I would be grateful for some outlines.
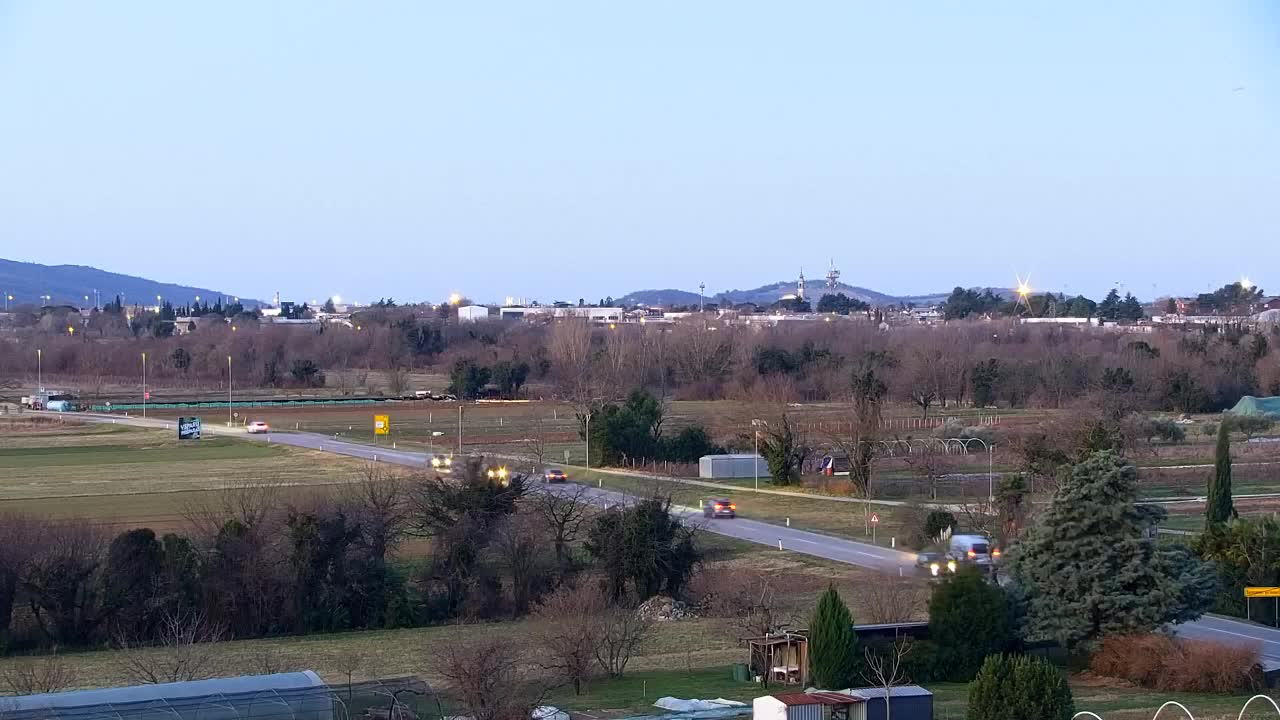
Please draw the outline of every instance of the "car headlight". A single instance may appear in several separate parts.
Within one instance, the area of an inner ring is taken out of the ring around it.
[[[431,457],[431,465],[436,468],[440,467],[441,463],[440,459],[436,457]]]
[[[947,568],[951,573],[955,573],[957,569],[957,565],[955,560],[949,560],[947,564]]]
[[[939,575],[940,568],[939,564],[935,562],[930,564],[930,570],[932,575],[935,576]]]

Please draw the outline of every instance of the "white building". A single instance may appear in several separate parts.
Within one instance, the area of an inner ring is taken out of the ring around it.
[[[489,316],[489,309],[484,306],[472,305],[468,306],[459,307],[457,311],[459,322],[475,322],[487,320]]]

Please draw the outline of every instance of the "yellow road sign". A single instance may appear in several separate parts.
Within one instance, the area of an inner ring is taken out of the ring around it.
[[[375,415],[374,420],[375,435],[389,435],[390,430],[389,415]]]
[[[1280,598],[1280,587],[1246,587],[1244,591],[1247,598],[1269,597]]]

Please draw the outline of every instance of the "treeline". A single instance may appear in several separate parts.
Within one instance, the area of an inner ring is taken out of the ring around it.
[[[338,494],[289,503],[270,486],[229,490],[216,504],[188,510],[189,530],[160,536],[145,527],[106,537],[91,523],[18,516],[0,518],[0,650],[17,651],[38,648],[124,647],[371,628],[403,627],[451,621],[521,616],[531,611],[553,588],[577,584],[591,585],[613,606],[629,608],[655,594],[679,595],[700,557],[692,532],[676,522],[663,499],[644,500],[624,509],[591,510],[581,485],[551,492],[530,492],[519,475],[501,483],[488,479],[482,459],[473,456],[459,469],[463,477],[447,481],[434,475],[384,476],[373,470]],[[402,559],[397,550],[407,538],[419,538],[430,548],[424,558]]]
[[[225,387],[229,362],[236,387],[316,386],[322,372],[338,392],[403,391],[410,369],[449,373],[454,393],[461,397],[530,395],[556,397],[585,408],[596,399],[617,400],[630,388],[641,387],[664,399],[732,399],[765,402],[833,401],[847,399],[851,377],[872,365],[889,398],[917,405],[923,414],[954,405],[1057,408],[1120,393],[1137,409],[1200,413],[1232,406],[1241,395],[1280,395],[1280,357],[1271,351],[1277,335],[1233,327],[1206,333],[1166,330],[1142,335],[970,320],[932,327],[908,326],[881,331],[872,322],[802,323],[765,329],[703,324],[592,326],[584,322],[457,324],[401,308],[377,308],[366,313],[360,326],[270,327],[236,332],[227,324],[199,328],[189,336],[169,338],[97,339],[92,333],[19,335],[16,342],[0,343],[0,376],[34,377],[38,347],[47,377],[67,376],[89,385],[135,380],[141,373],[140,353],[148,352],[148,382]],[[371,369],[390,379],[386,388],[368,388]]]

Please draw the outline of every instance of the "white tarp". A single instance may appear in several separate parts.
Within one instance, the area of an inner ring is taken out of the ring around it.
[[[696,699],[686,700],[668,696],[660,699],[653,704],[657,707],[675,712],[692,712],[722,709],[728,707],[743,707],[746,703],[719,698],[712,700],[700,700]]]

